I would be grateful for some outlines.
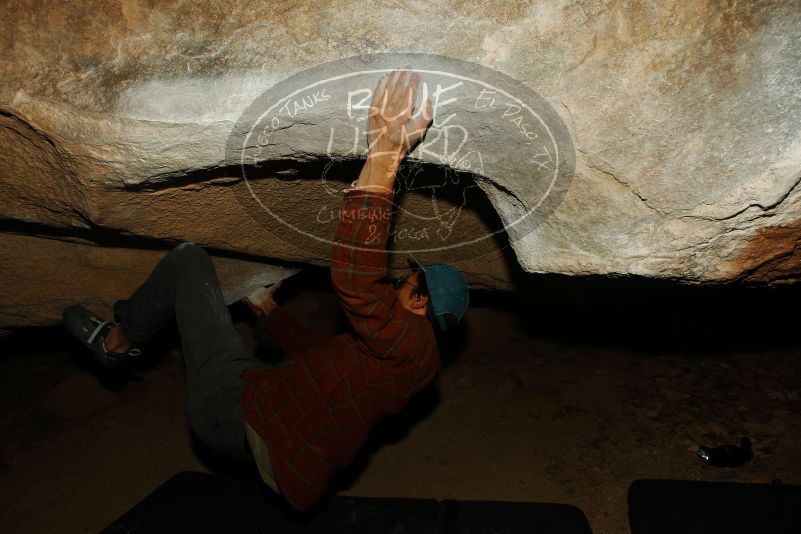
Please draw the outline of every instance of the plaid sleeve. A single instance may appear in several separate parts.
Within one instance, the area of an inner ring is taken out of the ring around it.
[[[369,353],[378,358],[392,357],[393,340],[397,339],[399,332],[395,332],[400,325],[392,320],[397,312],[397,295],[391,284],[379,283],[387,275],[387,255],[386,248],[392,216],[392,192],[374,191],[359,189],[347,189],[343,197],[332,255],[331,274],[333,285],[343,309],[357,335]]]

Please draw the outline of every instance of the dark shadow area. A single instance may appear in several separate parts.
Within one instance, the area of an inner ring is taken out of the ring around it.
[[[541,275],[517,273],[515,291],[502,293],[486,290],[471,290],[471,306],[490,307],[510,312],[532,337],[550,339],[567,344],[582,344],[636,351],[648,355],[672,352],[688,355],[722,355],[735,351],[767,351],[798,347],[801,343],[797,335],[797,308],[801,291],[801,285],[763,286],[749,286],[737,284],[693,285],[669,280],[632,277]]]

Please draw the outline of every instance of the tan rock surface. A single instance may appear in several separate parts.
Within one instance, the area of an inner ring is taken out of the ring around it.
[[[111,305],[114,301],[126,298],[140,285],[167,251],[96,246],[91,244],[21,235],[0,234],[0,247],[4,252],[0,256],[0,323],[11,326],[46,324],[59,321],[63,308],[78,302],[108,319],[112,318]],[[215,267],[226,302],[230,303],[242,297],[260,285],[265,285],[291,275],[294,271],[285,267],[265,265],[237,259],[214,257]]]
[[[325,242],[298,243],[282,229],[255,223],[233,196],[241,182],[225,161],[225,146],[237,117],[261,92],[291,75],[323,62],[374,52],[425,52],[485,65],[519,81],[543,97],[565,122],[575,146],[575,176],[557,210],[532,232],[510,231],[513,256],[499,251],[503,241],[489,241],[476,253],[458,263],[473,284],[511,288],[514,271],[578,274],[638,275],[698,282],[745,280],[770,283],[795,281],[800,275],[797,247],[801,214],[801,5],[796,1],[753,2],[608,0],[514,2],[365,3],[168,2],[127,0],[86,4],[79,2],[10,2],[0,17],[0,236],[11,245],[0,254],[4,280],[0,327],[58,321],[58,306],[72,299],[107,304],[127,285],[98,290],[86,282],[96,272],[114,272],[117,261],[86,267],[81,261],[115,244],[133,248],[113,248],[130,266],[121,280],[142,280],[159,251],[184,238],[241,257],[225,282],[240,282],[271,263],[291,260],[325,266],[329,248]],[[326,150],[322,130],[298,122],[284,156],[270,161],[260,186],[268,189],[287,219],[308,217],[310,201],[322,195],[310,179]],[[466,212],[458,230],[469,236],[508,221],[518,208],[509,194],[528,179],[525,167],[503,167],[515,157],[505,139],[497,139],[497,166],[488,170],[482,188],[488,197]],[[74,269],[67,284],[40,293],[46,274]],[[423,196],[410,194],[402,202],[422,206]],[[452,259],[444,252],[425,258],[434,262]],[[88,254],[90,241],[103,246]],[[18,237],[21,232],[49,238]]]

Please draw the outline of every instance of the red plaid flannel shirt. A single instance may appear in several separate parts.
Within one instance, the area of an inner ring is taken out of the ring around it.
[[[387,273],[387,242],[392,212],[392,193],[349,189],[344,192],[332,255],[331,278],[340,303],[352,327],[352,331],[332,337],[309,331],[280,307],[268,316],[268,327],[282,348],[293,361],[274,369],[252,368],[243,375],[245,386],[241,405],[245,419],[267,444],[276,481],[281,492],[293,507],[305,511],[324,494],[333,473],[349,464],[364,443],[371,428],[385,415],[400,412],[412,395],[431,381],[439,370],[440,362],[432,327],[427,318],[412,313],[401,306],[394,288],[389,284],[379,282]]]

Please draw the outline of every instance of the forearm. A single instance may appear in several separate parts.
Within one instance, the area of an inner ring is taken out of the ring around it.
[[[397,177],[398,163],[399,158],[390,153],[370,153],[360,173],[356,182],[356,187],[364,189],[368,191],[381,191],[385,190],[392,191],[395,181]]]
[[[397,302],[397,294],[389,284],[383,283],[387,268],[387,245],[391,220],[394,194],[393,189],[400,164],[410,148],[421,139],[433,119],[432,102],[426,98],[420,118],[411,118],[420,77],[397,69],[380,80],[373,95],[368,118],[368,157],[353,188],[346,189],[332,253],[331,272],[332,282],[343,309],[355,331],[378,357],[385,356],[387,346],[392,346],[403,323],[392,321]]]

